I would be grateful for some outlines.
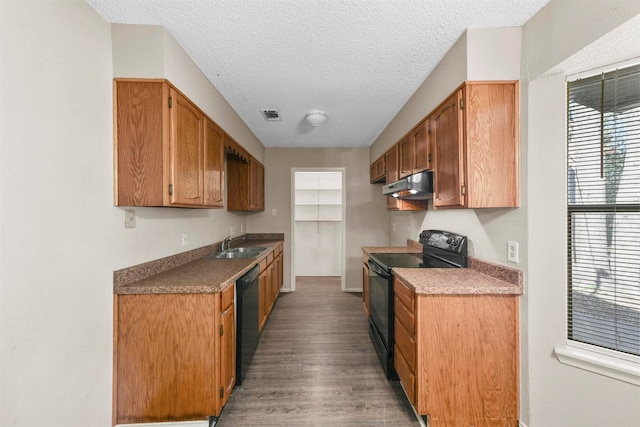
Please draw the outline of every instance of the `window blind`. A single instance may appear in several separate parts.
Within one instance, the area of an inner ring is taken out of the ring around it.
[[[640,64],[582,79],[568,82],[568,133],[568,305],[568,339],[640,356]]]

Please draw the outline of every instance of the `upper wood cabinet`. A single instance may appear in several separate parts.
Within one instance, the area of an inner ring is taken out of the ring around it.
[[[431,155],[430,138],[428,132],[428,119],[426,119],[413,129],[411,133],[411,138],[413,142],[413,155],[414,159],[413,168],[413,174],[427,170],[432,169],[431,161],[432,157]]]
[[[399,179],[425,170],[431,169],[431,157],[428,130],[428,121],[424,120],[419,124],[407,135],[403,139],[397,143],[399,152]]]
[[[166,80],[114,79],[115,189],[114,204],[121,206],[221,207],[223,203],[222,196],[222,166],[223,146],[221,140],[222,131],[199,110],[193,103]]]
[[[251,158],[249,165],[250,172],[249,173],[249,210],[254,211],[264,211],[265,207],[264,192],[264,166],[254,158]]]
[[[264,195],[264,166],[258,161],[250,155],[246,161],[235,154],[229,154],[227,158],[227,209],[235,211],[262,211],[265,209]]]
[[[398,147],[398,177],[401,178],[412,174],[413,172],[414,157],[413,150],[413,139],[408,135],[397,143]]]
[[[204,204],[208,206],[223,207],[224,200],[224,178],[223,174],[224,168],[224,152],[223,148],[224,134],[213,122],[206,118],[205,119],[204,150],[204,181],[205,197]]]
[[[463,142],[463,120],[462,111],[459,107],[462,101],[462,90],[459,90],[443,103],[430,118],[430,124],[431,138],[434,144],[435,159],[436,167],[434,175],[434,206],[464,207],[463,183],[465,179],[464,175]]]
[[[385,155],[386,182],[390,183],[409,175],[430,169],[434,170],[434,208],[507,208],[519,206],[519,89],[517,81],[486,82],[466,82],[391,148]],[[426,201],[414,202],[396,200],[387,198],[387,208],[391,210],[426,209]],[[372,184],[376,166],[375,162],[371,167],[371,178]]]
[[[454,208],[458,207],[475,208],[519,207],[519,197],[518,82],[467,82],[436,109],[429,119],[431,144],[435,153],[434,182],[434,208]]]
[[[387,210],[405,211],[406,210],[427,210],[427,200],[405,200],[387,196]],[[386,169],[387,169],[386,176],[387,183],[392,183],[398,180],[399,148],[399,144],[395,144],[385,153]]]
[[[386,168],[385,155],[380,156],[370,167],[370,183],[384,183],[386,180]]]

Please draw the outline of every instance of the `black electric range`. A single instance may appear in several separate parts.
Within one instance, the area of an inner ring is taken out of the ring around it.
[[[393,268],[467,268],[467,240],[466,236],[439,230],[425,230],[420,233],[420,242],[423,247],[422,253],[369,253],[369,265],[370,307],[369,331],[373,343],[388,379],[397,379],[393,363],[394,330],[394,313]]]

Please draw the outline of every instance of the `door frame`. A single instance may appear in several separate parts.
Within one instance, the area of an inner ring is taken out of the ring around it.
[[[296,172],[341,172],[341,195],[342,199],[340,228],[341,232],[341,256],[340,260],[341,282],[341,290],[346,292],[346,167],[292,167],[290,177],[291,207],[291,240],[290,283],[290,289],[292,292],[296,290],[295,251],[295,245],[296,239],[295,231],[296,227],[295,216],[295,176]]]

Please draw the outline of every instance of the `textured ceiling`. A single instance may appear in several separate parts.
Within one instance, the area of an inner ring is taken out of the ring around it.
[[[171,34],[266,147],[367,147],[372,143],[467,28],[521,26],[549,0],[199,0],[86,0],[100,15],[110,23],[161,25]],[[304,122],[305,113],[317,109],[325,111],[328,118],[323,126],[315,128]],[[261,109],[278,109],[281,121],[265,121]]]

